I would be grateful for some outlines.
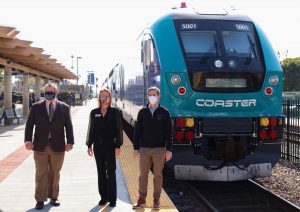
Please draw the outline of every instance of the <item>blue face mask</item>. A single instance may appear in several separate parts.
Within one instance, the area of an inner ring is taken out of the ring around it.
[[[45,92],[45,97],[47,100],[51,100],[55,98],[55,92]]]

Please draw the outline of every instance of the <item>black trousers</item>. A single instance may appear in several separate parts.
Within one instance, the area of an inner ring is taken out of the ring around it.
[[[98,188],[101,199],[111,202],[116,202],[117,197],[116,178],[116,165],[115,150],[113,146],[99,145],[95,145],[94,148],[94,153],[97,166],[98,176]]]

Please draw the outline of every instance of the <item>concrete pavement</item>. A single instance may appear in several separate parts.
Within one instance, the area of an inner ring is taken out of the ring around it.
[[[125,182],[118,162],[117,165],[117,182],[118,194],[117,207],[111,209],[108,205],[102,209],[97,206],[100,199],[97,187],[97,174],[95,160],[87,155],[87,149],[85,142],[88,124],[88,119],[90,110],[98,106],[95,99],[88,102],[87,106],[77,106],[72,109],[72,116],[75,138],[75,144],[73,150],[65,155],[65,159],[61,174],[60,189],[60,194],[59,198],[61,202],[61,207],[52,207],[48,201],[42,211],[61,211],[65,212],[98,211],[132,211],[132,207]],[[7,127],[9,128],[0,128],[0,172],[4,173],[1,181],[1,173],[0,176],[0,211],[9,212],[25,212],[36,211],[34,208],[35,204],[34,193],[35,185],[34,181],[35,171],[32,151],[28,151],[23,147],[24,131],[24,124]]]

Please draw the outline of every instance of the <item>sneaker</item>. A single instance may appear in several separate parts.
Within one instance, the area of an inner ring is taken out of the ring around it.
[[[154,199],[153,204],[153,209],[158,210],[160,209],[160,200],[158,199]]]
[[[139,198],[136,204],[133,205],[133,209],[136,209],[146,206],[146,198],[144,197],[139,197]]]

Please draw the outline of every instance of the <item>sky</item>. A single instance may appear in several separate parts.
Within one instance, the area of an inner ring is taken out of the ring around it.
[[[43,48],[46,51],[42,54],[49,54],[67,68],[77,74],[77,57],[83,58],[78,60],[78,70],[80,76],[84,76],[81,81],[85,78],[87,71],[94,71],[95,75],[99,78],[99,86],[101,86],[103,81],[108,75],[113,66],[127,51],[127,50],[150,21],[159,16],[169,9],[175,6],[179,6],[181,1],[171,0],[58,0],[0,0],[1,9],[0,16],[0,25],[14,27],[20,31],[16,38],[33,41],[31,46]],[[200,0],[190,0],[186,2],[188,7],[225,9],[229,10],[234,8],[235,12],[248,15],[262,27],[272,44],[276,52],[280,52],[280,60],[289,57],[300,57],[300,31],[299,27],[300,17],[300,0]],[[74,56],[72,69],[72,60],[71,55]]]

